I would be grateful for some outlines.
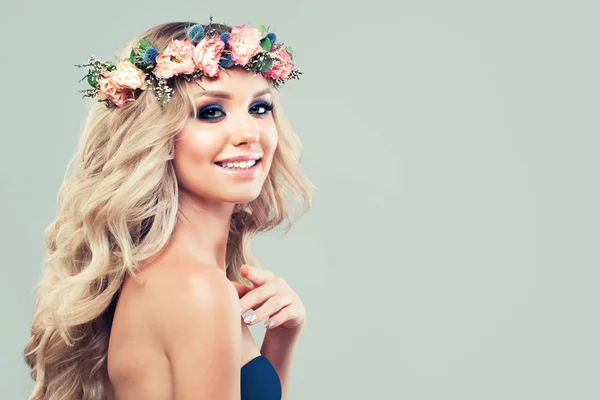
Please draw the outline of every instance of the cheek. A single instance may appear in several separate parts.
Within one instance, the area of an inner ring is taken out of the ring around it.
[[[223,141],[222,136],[214,132],[200,129],[186,129],[177,136],[175,144],[175,156],[174,163],[176,171],[183,180],[191,176],[198,176],[203,170],[212,166],[212,162],[218,155],[223,145]]]
[[[277,147],[278,141],[278,133],[276,127],[274,123],[273,123],[267,127],[263,130],[263,134],[261,136],[261,145],[264,152],[272,155]]]
[[[195,129],[185,129],[177,139],[175,151],[185,157],[192,157],[198,161],[207,159],[212,160],[219,152],[223,145],[223,135],[221,135],[213,129],[201,128],[197,128]]]

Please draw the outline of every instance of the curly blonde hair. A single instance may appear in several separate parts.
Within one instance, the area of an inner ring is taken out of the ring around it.
[[[93,104],[86,120],[78,150],[68,165],[57,199],[57,217],[44,231],[46,252],[41,280],[38,285],[30,337],[25,349],[25,358],[36,384],[28,400],[94,400],[101,394],[107,377],[107,349],[116,299],[126,274],[133,276],[143,261],[159,253],[168,242],[176,223],[178,211],[178,185],[172,162],[175,136],[194,112],[194,103],[185,81],[175,78],[173,94],[168,106],[162,111],[152,91],[144,91],[137,100],[118,110],[108,109],[101,103]],[[285,221],[292,226],[291,209],[287,202],[291,196],[302,206],[301,214],[311,208],[313,186],[300,170],[301,144],[282,113],[280,103],[275,91],[273,113],[279,136],[271,170],[257,199],[245,205],[237,205],[231,220],[226,262],[228,278],[233,281],[246,282],[238,270],[243,263],[255,263],[249,247],[254,234],[272,229]],[[173,22],[152,27],[125,46],[119,58],[125,58],[142,37],[148,40],[158,49],[164,49],[172,39],[185,40],[186,22]],[[211,24],[221,32],[232,31],[229,26]]]

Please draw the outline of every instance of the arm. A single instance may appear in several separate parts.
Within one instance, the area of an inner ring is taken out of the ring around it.
[[[239,300],[236,292],[224,275],[217,270],[206,269],[200,272],[194,272],[182,279],[175,279],[165,284],[165,295],[158,299],[154,320],[159,340],[171,364],[172,378],[172,391],[176,400],[240,400],[241,337],[239,307]]]
[[[302,328],[296,329],[288,329],[282,328],[274,330],[267,330],[261,348],[261,353],[271,362],[278,374],[282,385],[282,399],[286,400],[291,372],[292,363],[297,343],[301,333]]]
[[[277,372],[282,386],[282,399],[286,398],[290,379],[292,362],[298,340],[305,324],[306,316],[304,305],[295,291],[291,289],[284,279],[276,276],[272,272],[262,268],[243,265],[240,270],[241,274],[252,283],[252,287],[248,287],[242,284],[234,283],[240,299],[242,313],[252,308],[255,318],[246,317],[245,322],[249,324],[253,324],[266,318],[265,325],[272,324],[267,330],[261,348],[261,352],[271,363]]]

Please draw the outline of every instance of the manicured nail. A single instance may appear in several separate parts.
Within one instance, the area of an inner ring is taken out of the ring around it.
[[[270,329],[274,324],[274,321],[271,321],[266,324],[265,325],[266,329]]]
[[[250,314],[252,315],[248,315],[244,320],[245,323],[250,323],[254,322],[257,318],[258,317],[254,314]]]

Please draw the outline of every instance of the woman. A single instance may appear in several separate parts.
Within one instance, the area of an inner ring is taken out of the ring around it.
[[[251,237],[290,219],[286,200],[291,195],[310,209],[312,186],[299,169],[300,143],[285,121],[274,89],[301,74],[293,67],[291,50],[264,28],[210,24],[168,23],[147,30],[124,50],[129,57],[116,65],[91,58],[87,78],[92,88],[82,91],[85,97],[98,97],[86,123],[73,174],[65,179],[58,196],[58,217],[45,231],[47,253],[36,299],[36,312],[25,354],[36,384],[30,399],[95,399],[102,392],[102,399],[285,399],[295,347],[305,322],[305,310],[298,295],[280,277],[255,265],[249,249]],[[264,321],[267,333],[259,350],[247,326]]]

